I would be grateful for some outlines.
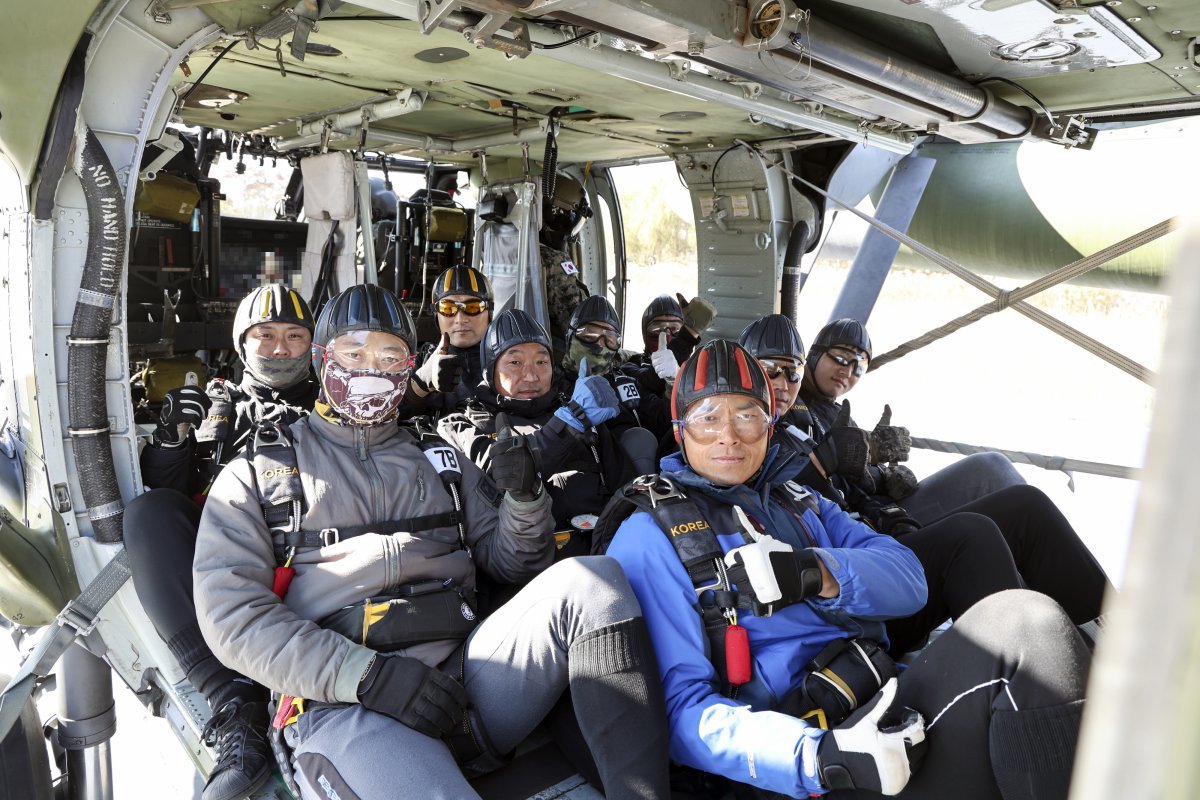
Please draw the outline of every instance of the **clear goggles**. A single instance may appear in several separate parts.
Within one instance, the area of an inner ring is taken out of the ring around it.
[[[373,370],[392,373],[407,371],[413,367],[415,359],[404,340],[395,335],[379,331],[351,331],[338,336],[324,346],[314,344],[314,349],[323,350],[325,362],[333,361],[346,370]]]
[[[590,344],[595,344],[602,341],[607,348],[614,350],[619,349],[623,338],[617,331],[597,325],[588,323],[575,332],[575,337],[581,341]]]
[[[732,430],[732,439],[746,443],[756,443],[767,434],[772,421],[767,412],[757,403],[743,396],[727,395],[721,399],[705,398],[688,410],[683,419],[674,421],[691,439],[702,445],[715,443],[728,430]]]

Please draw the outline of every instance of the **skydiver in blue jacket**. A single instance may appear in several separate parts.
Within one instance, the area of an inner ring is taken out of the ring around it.
[[[926,603],[926,585],[921,565],[910,549],[850,518],[834,504],[790,481],[801,471],[803,456],[770,447],[772,388],[759,364],[738,344],[716,339],[698,350],[679,371],[670,404],[681,452],[662,460],[662,481],[652,486],[657,516],[639,510],[621,524],[606,551],[623,565],[643,609],[659,662],[670,726],[670,754],[674,763],[797,799],[839,789],[838,798],[881,794],[915,798],[1065,798],[1085,690],[1088,652],[1067,615],[1049,598],[1029,591],[1005,591],[979,602],[902,672],[887,658],[884,620],[914,614]],[[662,508],[680,509],[699,519],[681,523]],[[692,558],[705,547],[705,535],[717,554],[713,559]],[[673,489],[693,504],[670,506]]]

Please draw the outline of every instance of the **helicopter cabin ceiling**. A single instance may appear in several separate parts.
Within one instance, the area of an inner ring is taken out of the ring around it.
[[[501,157],[519,157],[525,145],[536,159],[548,125],[558,124],[560,159],[579,163],[640,159],[691,149],[726,148],[736,139],[793,145],[839,138],[905,152],[928,133],[964,143],[1036,138],[1086,148],[1095,124],[1184,116],[1200,110],[1200,2],[1193,0],[483,0],[154,0],[122,13],[144,15],[149,25],[197,7],[223,30],[187,57],[171,80],[181,98],[175,116],[184,123],[257,136],[255,149],[282,153],[317,147],[361,149],[467,163],[479,149]],[[21,34],[0,56],[0,99],[29,91],[34,71],[42,77],[36,96],[22,99],[32,114],[0,109],[0,145],[19,165],[36,155],[56,81],[93,11],[105,5],[81,1],[68,13],[45,14],[30,4],[9,14],[9,31]]]

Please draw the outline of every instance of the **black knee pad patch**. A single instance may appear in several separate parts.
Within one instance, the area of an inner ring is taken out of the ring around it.
[[[993,712],[990,724],[990,757],[994,768],[1029,773],[1044,773],[1065,772],[1069,777],[1078,738],[1084,701],[1080,700],[1070,703],[1043,708]]]
[[[301,775],[307,784],[330,800],[361,800],[360,796],[353,791],[329,759],[319,753],[305,752],[295,758],[296,772]]]

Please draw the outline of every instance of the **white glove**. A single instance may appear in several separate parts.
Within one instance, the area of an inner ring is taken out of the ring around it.
[[[770,552],[785,552],[790,553],[794,550],[790,545],[770,537],[765,536],[750,544],[742,545],[725,553],[725,561],[728,568],[740,566],[744,567],[756,600],[764,605],[776,602],[782,598],[783,594],[770,558]]]
[[[651,355],[651,363],[657,375],[665,381],[672,383],[678,371],[679,365],[673,352],[667,348],[667,336],[665,332],[659,332],[658,348]]]
[[[874,706],[858,722],[847,728],[836,728],[823,736],[818,752],[822,782],[829,789],[856,788],[892,796],[901,793],[923,759],[925,747],[925,723],[921,714],[910,708],[900,707],[892,715],[898,722],[881,726],[881,720],[892,708],[898,686],[897,678],[893,677],[886,682],[878,694]]]

